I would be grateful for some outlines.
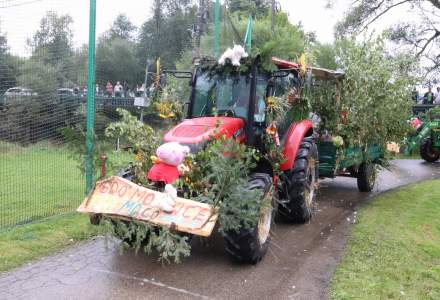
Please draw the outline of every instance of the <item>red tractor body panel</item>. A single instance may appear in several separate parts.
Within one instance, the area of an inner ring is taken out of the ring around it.
[[[285,161],[280,167],[282,171],[289,170],[293,168],[297,152],[302,141],[305,136],[309,132],[313,130],[313,123],[309,120],[304,120],[297,123],[292,124],[290,127],[285,140],[283,153],[284,155]]]
[[[241,142],[245,141],[244,126],[244,122],[241,118],[219,117],[200,117],[202,118],[187,119],[170,130],[165,136],[163,142],[177,142],[184,145],[203,143],[208,140],[216,139],[221,136],[228,138],[234,137],[233,136]]]
[[[202,145],[209,140],[214,140],[222,136],[226,138],[233,138],[242,143],[245,141],[244,121],[240,118],[220,117],[199,117],[201,118],[188,119],[177,125],[166,134],[163,140],[164,143],[169,142],[176,142],[183,145],[194,146]],[[154,164],[147,174],[148,179],[155,182],[164,182],[165,184],[172,183],[180,177],[178,167],[168,165],[161,162],[160,163]]]

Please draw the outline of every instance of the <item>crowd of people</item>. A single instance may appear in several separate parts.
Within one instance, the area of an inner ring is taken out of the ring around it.
[[[101,88],[99,84],[96,84],[95,89],[95,95],[119,98],[120,97],[138,97],[143,95],[145,91],[145,84],[138,85],[133,90],[125,81],[121,84],[118,80],[114,86],[111,81],[107,81],[106,85]]]
[[[416,88],[415,87],[412,93],[412,100],[419,104],[440,104],[440,87],[436,87],[436,92],[434,93],[431,86],[428,86],[428,91],[421,96],[418,92]]]

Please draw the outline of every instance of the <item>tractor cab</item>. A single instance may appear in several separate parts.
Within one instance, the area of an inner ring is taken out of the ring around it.
[[[278,71],[273,73],[266,72],[254,65],[248,72],[239,74],[235,73],[220,74],[200,68],[196,68],[191,84],[192,88],[188,110],[187,119],[182,122],[167,133],[164,138],[164,142],[178,142],[189,147],[193,150],[200,149],[208,140],[222,136],[231,137],[251,146],[258,146],[262,134],[266,125],[266,98],[270,96],[281,96],[284,92],[290,78],[299,76],[295,65],[282,73]]]

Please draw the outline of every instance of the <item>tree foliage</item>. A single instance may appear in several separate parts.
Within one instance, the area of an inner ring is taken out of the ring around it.
[[[227,0],[227,6],[230,12],[234,13],[238,12],[239,14],[246,15],[251,15],[255,17],[259,17],[268,15],[269,11],[270,4],[268,0],[257,0],[253,1],[249,0]]]
[[[45,16],[41,19],[39,28],[34,35],[32,39],[27,42],[33,49],[34,55],[38,55],[42,57],[45,63],[53,64],[54,63],[62,60],[71,55],[73,40],[73,32],[71,28],[73,21],[72,17],[69,15],[58,15],[56,12],[48,11]]]
[[[119,14],[116,18],[111,27],[109,31],[109,34],[111,39],[118,38],[126,40],[133,40],[135,32],[137,29],[125,14]]]
[[[99,41],[96,54],[96,64],[97,82],[104,86],[109,79],[114,84],[118,81],[122,82],[127,81],[133,85],[137,82],[142,81],[142,76],[144,65],[140,64],[136,54],[136,47],[135,43],[118,37],[112,38],[103,37]]]
[[[18,74],[18,70],[21,63],[17,58],[9,54],[9,48],[7,42],[7,38],[6,34],[3,34],[0,28],[0,89],[0,93],[5,92],[8,88],[15,87]]]
[[[338,58],[338,66],[345,71],[345,77],[342,83],[342,91],[338,105],[336,86],[334,82],[316,82],[310,98],[313,110],[322,118],[321,133],[326,131],[335,136],[342,136],[346,144],[353,146],[361,146],[377,144],[384,148],[389,141],[402,141],[407,129],[405,122],[411,112],[410,89],[415,80],[411,66],[407,57],[403,56],[391,57],[385,50],[383,39],[379,38],[358,43],[354,40],[345,40],[338,43],[336,49],[336,54]],[[347,113],[341,120],[340,111]]]
[[[155,1],[153,8],[153,17],[142,25],[140,30],[138,50],[138,55],[144,65],[147,58],[154,60],[160,57],[163,65],[169,68],[174,68],[177,61],[186,49],[189,49],[192,45],[192,32],[196,18],[197,7],[193,6],[190,1]]]
[[[440,12],[440,1],[436,0],[373,0],[369,1],[355,1],[346,14],[344,19],[337,24],[337,31],[339,35],[349,36],[353,34],[357,34],[366,30],[371,26],[400,8],[401,9],[405,8],[412,12],[410,17],[402,19],[388,29],[389,38],[396,43],[407,46],[417,58],[421,58],[423,62],[427,65],[427,72],[436,72],[440,64],[440,53],[438,49],[440,45],[440,34],[438,16]]]
[[[271,16],[265,16],[255,20],[254,25],[252,47],[252,54],[260,53],[265,69],[274,69],[275,67],[271,61],[272,56],[277,56],[286,59],[297,60],[300,55],[306,50],[305,32],[297,26],[293,25],[289,22],[287,14],[283,13],[278,13],[275,26],[275,34],[271,30]],[[236,15],[230,17],[231,23],[225,23],[222,29],[220,40],[220,52],[224,52],[227,48],[231,48],[235,44],[242,44],[245,34],[247,26],[247,18]],[[202,41],[202,54],[208,56],[212,55],[212,47],[213,43],[212,36],[208,34],[203,36]]]

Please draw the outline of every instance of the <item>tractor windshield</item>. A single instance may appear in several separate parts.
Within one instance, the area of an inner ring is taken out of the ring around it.
[[[192,117],[212,116],[216,114],[242,118],[247,120],[250,100],[251,82],[250,76],[243,75],[235,76],[221,76],[217,75],[211,76],[204,73],[197,77],[197,79],[192,107]],[[255,113],[255,121],[260,122],[264,122],[265,101],[264,103],[265,87],[257,85],[257,101]]]

